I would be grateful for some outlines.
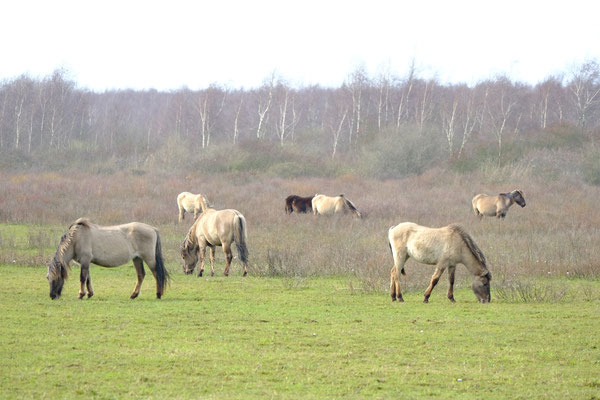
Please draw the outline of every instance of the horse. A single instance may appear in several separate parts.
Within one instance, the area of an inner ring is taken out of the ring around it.
[[[296,195],[289,195],[285,200],[285,208],[286,214],[290,214],[295,211],[297,213],[307,213],[312,211],[312,200],[314,196],[305,197],[301,197]]]
[[[89,270],[90,263],[105,267],[116,267],[124,264],[132,259],[136,270],[138,280],[130,299],[138,297],[145,274],[143,262],[145,262],[153,274],[156,281],[156,295],[159,300],[164,293],[166,285],[170,279],[170,275],[165,267],[162,255],[160,235],[157,229],[144,223],[135,222],[114,226],[101,226],[91,223],[87,218],[80,218],[71,224],[66,234],[62,236],[53,260],[48,266],[47,278],[50,285],[50,297],[57,300],[61,295],[64,283],[68,276],[69,264],[72,259],[81,265],[79,299],[84,298],[86,286],[88,299],[94,295]]]
[[[194,214],[194,219],[196,219],[198,215],[201,210],[200,199],[202,198],[207,201],[201,194],[193,194],[189,192],[181,192],[177,197],[177,203],[179,211],[179,222],[183,221],[186,212]]]
[[[472,200],[472,205],[474,213],[481,219],[485,216],[495,216],[504,219],[508,211],[508,210],[515,202],[523,208],[526,204],[523,194],[521,190],[514,190],[509,193],[501,193],[496,196],[490,196],[483,194],[476,195]]]
[[[331,197],[320,194],[316,194],[312,200],[312,206],[313,214],[328,215],[351,212],[356,218],[362,218],[361,214],[350,200],[344,197],[344,193],[335,197]]]
[[[210,248],[211,277],[214,275],[215,246],[222,246],[226,257],[226,266],[223,275],[228,276],[233,255],[231,249],[232,243],[236,245],[239,258],[243,264],[243,276],[247,275],[248,256],[246,222],[245,218],[239,211],[231,209],[217,210],[208,207],[205,201],[201,199],[202,212],[189,231],[180,250],[183,261],[183,270],[185,274],[192,274],[200,256],[200,268],[198,272],[198,277],[203,276],[206,246]]]
[[[391,272],[390,293],[393,300],[403,301],[400,286],[400,273],[406,275],[403,267],[410,256],[419,263],[437,266],[429,285],[424,295],[424,304],[428,302],[431,293],[446,268],[448,268],[449,284],[447,296],[450,301],[454,302],[453,290],[456,264],[463,264],[473,275],[472,289],[480,303],[491,302],[490,287],[491,274],[486,265],[486,260],[483,254],[470,235],[466,233],[462,227],[454,224],[439,228],[431,228],[422,226],[409,222],[405,222],[390,228],[388,232],[388,239],[394,262]]]

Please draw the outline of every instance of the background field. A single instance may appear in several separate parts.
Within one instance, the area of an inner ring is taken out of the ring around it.
[[[538,170],[484,170],[461,174],[434,168],[418,176],[383,181],[347,174],[334,178],[282,178],[252,174],[183,174],[125,171],[96,175],[79,172],[0,173],[0,274],[0,303],[4,314],[0,334],[0,397],[5,398],[198,398],[389,398],[393,396],[459,398],[599,398],[600,348],[596,333],[600,328],[599,234],[600,216],[596,208],[600,189],[563,175],[554,180],[536,178]],[[78,269],[75,265],[60,301],[49,300],[44,263],[52,258],[59,240],[71,222],[82,215],[104,225],[137,219],[157,226],[161,232],[166,262],[174,280],[161,302],[154,298],[153,279],[148,275],[139,298],[131,302],[128,297],[136,281],[132,265],[115,269],[91,268],[96,297],[77,302]],[[386,240],[387,228],[405,220],[435,227],[460,222],[484,251],[493,275],[491,305],[479,305],[469,287],[471,280],[463,266],[457,269],[457,305],[446,301],[447,281],[443,277],[427,306],[420,302],[434,268],[409,261],[404,287],[406,303],[393,305],[387,292],[392,261]],[[219,249],[216,278],[183,276],[178,251],[192,220],[177,224],[176,194],[184,190],[204,193],[217,208],[237,208],[247,217],[251,263],[250,276],[242,280],[240,264],[235,260],[230,278],[222,277],[224,258]],[[316,218],[311,215],[284,215],[283,199],[290,193],[305,195],[315,193],[346,194],[366,216],[362,221],[348,217]],[[477,192],[498,193],[516,188],[524,189],[527,208],[512,207],[504,221],[476,219],[470,208],[470,199]]]

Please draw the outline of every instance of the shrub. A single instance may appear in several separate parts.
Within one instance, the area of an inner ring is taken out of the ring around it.
[[[586,152],[584,156],[583,171],[584,180],[589,184],[599,186],[600,184],[600,151],[596,148],[592,148]]]

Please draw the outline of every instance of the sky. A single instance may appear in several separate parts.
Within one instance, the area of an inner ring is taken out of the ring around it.
[[[137,89],[176,90],[180,88],[201,89],[213,84],[236,88],[257,87],[274,74],[296,87],[314,85],[338,87],[358,68],[364,68],[371,78],[386,72],[404,77],[413,61],[420,77],[434,77],[445,83],[474,83],[504,74],[513,80],[534,84],[552,75],[566,74],[585,61],[600,60],[600,2],[595,0],[543,1],[531,0],[475,1],[453,0],[367,1],[309,0],[294,1],[240,0],[186,1],[124,0],[2,0],[0,8],[0,81],[25,74],[41,79],[61,67],[78,86],[97,91],[111,89]]]

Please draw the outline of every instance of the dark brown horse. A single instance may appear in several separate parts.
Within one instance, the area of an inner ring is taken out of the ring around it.
[[[287,214],[290,214],[294,211],[298,213],[308,213],[312,212],[312,200],[314,196],[305,197],[301,197],[296,195],[289,195],[285,200],[285,209]]]

